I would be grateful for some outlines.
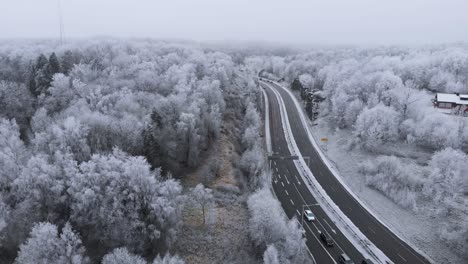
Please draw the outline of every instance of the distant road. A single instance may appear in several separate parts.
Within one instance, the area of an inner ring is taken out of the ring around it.
[[[431,263],[394,234],[365,209],[345,188],[330,170],[320,156],[310,140],[300,116],[299,111],[290,94],[277,84],[260,82],[268,97],[269,105],[270,129],[273,152],[284,156],[292,155],[289,151],[282,126],[279,106],[274,90],[278,92],[284,101],[293,135],[302,156],[310,158],[309,168],[321,186],[340,209],[368,239],[384,253],[394,263],[416,264]],[[356,263],[361,263],[363,257],[355,247],[350,243],[319,206],[309,207],[317,217],[317,221],[306,224],[307,245],[318,263],[336,263],[340,254],[344,252]],[[302,205],[318,203],[303,182],[292,160],[275,160],[270,162],[273,175],[273,187],[276,194],[287,214],[290,218],[296,215],[301,222]],[[335,242],[335,246],[331,248],[326,248],[319,238],[319,231],[328,233]]]

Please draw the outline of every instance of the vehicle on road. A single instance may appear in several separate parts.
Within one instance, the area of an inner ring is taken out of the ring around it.
[[[327,235],[323,232],[320,232],[320,236],[321,240],[325,243],[326,246],[331,247],[335,244],[334,243],[332,239]]]
[[[342,264],[354,264],[354,263],[349,257],[347,254],[344,253],[340,255],[339,259],[339,263]]]
[[[373,261],[369,259],[364,259],[366,260],[362,260],[361,264],[374,264],[374,262]]]
[[[304,213],[304,217],[308,220],[306,221],[312,222],[310,221],[315,221],[315,216],[312,212],[311,210],[305,210]]]

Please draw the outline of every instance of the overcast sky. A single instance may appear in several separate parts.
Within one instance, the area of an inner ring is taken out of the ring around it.
[[[468,0],[270,0],[96,0],[61,0],[66,37],[81,37],[104,36],[166,38],[188,39],[204,41],[224,41],[228,40],[249,41],[261,41],[306,44],[427,44],[468,41]],[[59,36],[58,0],[0,0],[0,38],[55,38]]]

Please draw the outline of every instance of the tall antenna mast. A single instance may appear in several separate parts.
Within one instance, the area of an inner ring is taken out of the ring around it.
[[[58,8],[59,21],[60,39],[60,45],[63,45],[64,41],[64,29],[63,20],[61,4],[61,0],[57,0]]]

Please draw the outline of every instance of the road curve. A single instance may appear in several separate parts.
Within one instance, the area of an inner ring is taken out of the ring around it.
[[[282,129],[276,120],[279,116],[279,112],[273,112],[272,108],[279,106],[275,104],[274,95],[270,89],[275,89],[283,99],[294,138],[299,148],[301,155],[310,157],[310,162],[309,167],[318,182],[334,202],[362,233],[390,259],[395,263],[413,264],[424,263],[430,263],[427,259],[394,234],[363,207],[347,190],[326,165],[310,140],[305,127],[308,124],[303,124],[299,111],[291,95],[282,87],[274,83],[261,84],[266,88],[270,103],[270,122],[272,141],[273,149],[275,149],[275,145],[280,145],[279,140],[274,138],[281,138]],[[344,249],[349,256],[357,263],[361,263],[357,255],[353,253],[349,253]],[[346,244],[346,238],[338,243]]]
[[[338,263],[338,258],[340,254],[345,253],[351,257],[356,263],[360,263],[363,257],[359,251],[350,243],[324,211],[318,206],[312,206],[305,208],[312,210],[317,219],[313,222],[308,222],[304,221],[304,228],[307,240],[306,245],[317,263]],[[288,217],[291,218],[295,217],[302,223],[302,215],[303,205],[317,204],[317,201],[310,192],[299,173],[293,161],[285,159],[286,160],[274,160],[270,161],[270,166],[272,174],[272,186]],[[286,157],[292,155],[289,151],[287,143],[283,129],[278,100],[274,91],[269,87],[262,85],[268,97],[269,111],[270,136],[273,153]],[[328,247],[321,241],[319,232],[327,233],[334,240],[335,244],[333,247]]]

